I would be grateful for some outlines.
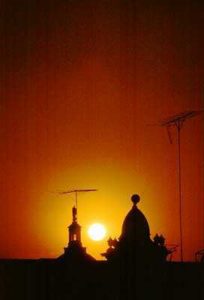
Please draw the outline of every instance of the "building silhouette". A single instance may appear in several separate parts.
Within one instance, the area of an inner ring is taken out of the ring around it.
[[[122,227],[121,236],[117,239],[108,239],[108,249],[102,254],[106,260],[97,261],[87,253],[81,242],[81,227],[78,222],[77,217],[77,209],[73,206],[72,213],[72,222],[68,228],[68,244],[64,249],[64,253],[59,257],[55,259],[23,260],[0,260],[0,300],[6,300],[20,299],[25,300],[62,300],[66,299],[73,300],[93,299],[102,300],[149,300],[153,299],[162,300],[194,299],[199,300],[204,300],[204,265],[201,263],[188,263],[170,262],[166,261],[169,252],[165,245],[165,240],[163,236],[157,234],[152,241],[150,237],[150,229],[147,219],[137,206],[140,199],[138,195],[133,195],[131,199],[133,203],[132,207],[125,218]]]
[[[142,212],[138,209],[137,204],[140,200],[140,196],[136,194],[131,197],[133,204],[131,209],[128,213],[124,220],[122,227],[122,232],[120,237],[118,241],[116,240],[112,241],[110,237],[109,242],[108,240],[109,247],[106,252],[101,255],[105,257],[109,260],[116,259],[130,260],[135,263],[141,264],[142,262],[147,264],[148,263],[151,265],[155,263],[158,263],[166,260],[167,256],[170,252],[164,245],[165,240],[163,236],[156,235],[153,241],[151,240],[150,235],[150,230],[148,222],[146,218]]]
[[[71,225],[68,226],[68,246],[64,248],[64,254],[59,257],[59,261],[60,260],[67,262],[76,262],[94,260],[94,258],[90,255],[86,253],[86,248],[82,246],[81,237],[81,226],[78,224],[77,219],[77,208],[74,206],[72,209],[72,221]]]
[[[137,205],[140,200],[140,196],[136,194],[131,197],[133,204],[131,210],[129,211],[124,220],[122,227],[122,232],[118,240],[109,238],[108,243],[109,247],[106,252],[102,254],[109,262],[113,262],[118,266],[121,278],[120,291],[120,295],[121,299],[146,299],[154,294],[159,300],[162,296],[162,285],[161,281],[163,268],[163,264],[166,260],[167,256],[169,252],[164,244],[165,239],[161,236],[157,235],[153,241],[150,239],[150,230],[148,222],[143,213],[138,209]]]

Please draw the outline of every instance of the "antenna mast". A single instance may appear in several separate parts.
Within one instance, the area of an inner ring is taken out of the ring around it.
[[[76,190],[71,190],[60,192],[58,193],[61,194],[69,194],[74,193],[75,195],[75,204],[77,210],[78,204],[78,193],[85,192],[94,192],[98,190],[96,189],[74,189]]]
[[[179,199],[179,220],[180,240],[180,259],[182,263],[183,261],[183,232],[182,211],[182,188],[181,167],[181,131],[183,124],[186,120],[196,116],[202,112],[203,111],[187,111],[171,117],[160,122],[160,125],[166,127],[170,140],[171,144],[172,143],[169,130],[171,126],[172,126],[176,127],[177,131],[177,135],[178,153],[178,179]]]

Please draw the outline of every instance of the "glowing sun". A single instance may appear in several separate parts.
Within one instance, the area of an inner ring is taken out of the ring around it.
[[[95,241],[99,241],[103,239],[104,238],[106,234],[106,230],[104,225],[97,223],[93,224],[88,228],[88,234],[91,239]]]

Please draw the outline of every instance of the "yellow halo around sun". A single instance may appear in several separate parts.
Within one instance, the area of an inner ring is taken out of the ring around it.
[[[105,226],[99,223],[95,223],[91,225],[90,226],[88,229],[88,234],[91,239],[95,241],[99,241],[103,239],[104,238],[106,234],[106,230]]]

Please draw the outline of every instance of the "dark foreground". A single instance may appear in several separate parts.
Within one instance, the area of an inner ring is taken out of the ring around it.
[[[42,299],[58,300],[65,299],[75,300],[82,299],[103,299],[107,300],[126,299],[173,299],[187,299],[204,300],[204,263],[177,263],[169,262],[165,264],[159,272],[145,278],[138,272],[127,274],[121,271],[121,265],[112,264],[105,261],[97,261],[68,264],[54,260],[43,259],[41,260],[0,260],[0,300],[15,299],[27,300]]]

